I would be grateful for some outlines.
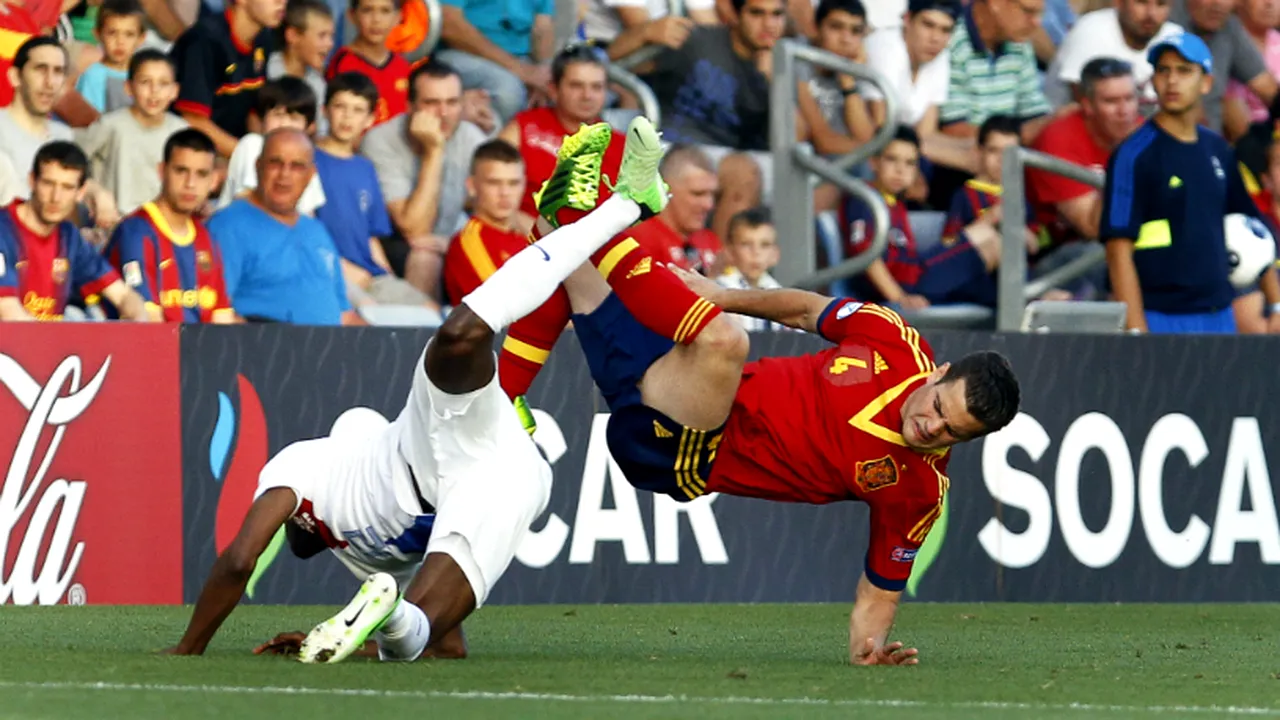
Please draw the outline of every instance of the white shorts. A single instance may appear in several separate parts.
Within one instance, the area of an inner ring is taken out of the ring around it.
[[[497,375],[483,388],[464,395],[451,395],[430,383],[421,358],[417,364],[408,404],[395,422],[400,438],[400,452],[411,469],[424,499],[436,508],[436,516],[426,553],[446,553],[458,563],[474,591],[477,609],[484,604],[489,592],[509,565],[532,522],[545,510],[550,496],[553,472],[522,425],[512,403],[501,389]]]

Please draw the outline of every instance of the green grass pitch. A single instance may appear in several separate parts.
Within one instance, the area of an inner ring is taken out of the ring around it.
[[[336,608],[244,606],[236,611],[203,658],[160,657],[155,651],[175,643],[186,623],[189,608],[113,607],[0,608],[0,718],[398,718],[735,718],[837,718],[892,715],[911,718],[1280,717],[1280,609],[1271,605],[907,605],[901,611],[896,636],[921,648],[921,665],[913,668],[854,668],[845,663],[848,605],[701,605],[492,607],[484,609],[468,623],[470,659],[394,665],[356,659],[336,666],[304,666],[292,659],[253,656],[249,649],[280,631],[306,629]]]

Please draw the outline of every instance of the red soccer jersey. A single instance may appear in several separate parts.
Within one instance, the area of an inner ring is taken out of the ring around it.
[[[1111,151],[1099,144],[1089,131],[1080,109],[1050,122],[1032,144],[1033,149],[1097,171],[1104,171]],[[1078,238],[1079,234],[1059,215],[1056,204],[1077,198],[1099,190],[1059,175],[1029,168],[1026,177],[1028,185],[1028,197],[1031,203],[1029,210],[1035,219],[1047,228],[1051,237],[1060,242]]]
[[[456,306],[463,297],[478,287],[511,257],[529,245],[527,237],[511,231],[502,230],[474,217],[452,239],[445,256],[443,272],[447,301]]]
[[[375,114],[374,125],[380,124],[406,111],[408,106],[408,78],[412,68],[404,57],[394,52],[390,53],[386,61],[380,65],[375,65],[348,47],[341,47],[334,53],[326,72],[326,80],[331,82],[336,75],[346,72],[358,72],[369,78],[377,88],[379,99]],[[320,98],[322,104],[325,98]]]
[[[654,257],[657,261],[676,266],[688,271],[707,272],[712,268],[721,249],[721,243],[717,235],[709,230],[699,230],[684,238],[659,217],[653,217],[631,228],[627,233],[640,244],[643,249]]]
[[[555,169],[558,150],[564,138],[576,129],[567,131],[552,108],[543,107],[520,111],[514,118],[520,130],[520,151],[524,161],[527,181],[526,191],[521,210],[532,217],[538,216],[533,196],[550,177]],[[609,147],[606,151],[602,165],[602,173],[615,182],[625,146],[625,135],[615,130]]]
[[[880,306],[843,299],[831,302],[817,323],[820,334],[837,345],[821,352],[800,357],[768,358],[747,365],[707,482],[707,491],[779,501],[821,504],[845,500],[865,501],[871,508],[871,537],[866,560],[867,575],[881,589],[900,590],[908,579],[915,554],[938,516],[949,484],[946,474],[949,450],[921,452],[907,448],[901,434],[902,405],[935,368],[930,347],[898,314]]]
[[[18,298],[28,313],[38,320],[61,321],[72,288],[78,288],[87,300],[120,278],[102,256],[84,240],[75,226],[68,222],[59,223],[48,235],[38,235],[19,220],[17,210],[23,201],[14,201],[7,209],[1,210],[0,225],[0,297],[9,296]]]

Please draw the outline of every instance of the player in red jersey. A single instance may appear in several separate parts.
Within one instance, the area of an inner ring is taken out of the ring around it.
[[[1020,390],[1007,360],[995,352],[974,353],[953,364],[935,365],[931,347],[900,316],[884,307],[797,290],[740,290],[723,288],[702,275],[650,266],[645,272],[673,272],[722,314],[711,320],[691,345],[680,345],[644,327],[592,266],[583,266],[565,284],[575,314],[572,320],[593,377],[612,411],[607,432],[610,451],[632,485],[685,501],[713,492],[778,501],[820,504],[846,500],[865,501],[871,508],[871,538],[850,621],[850,662],[857,664],[915,664],[917,651],[887,640],[915,555],[940,513],[948,482],[946,471],[950,447],[1005,427],[1017,412]],[[726,317],[729,313],[753,316],[822,335],[834,345],[816,354],[747,363],[748,335]]]

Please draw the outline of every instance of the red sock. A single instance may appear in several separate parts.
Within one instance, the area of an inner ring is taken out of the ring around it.
[[[561,286],[542,306],[510,326],[499,355],[498,366],[500,382],[507,395],[513,399],[528,392],[529,388],[549,356],[552,349],[568,323],[570,316],[570,304],[565,290]]]
[[[651,255],[625,232],[613,238],[590,259],[601,273],[629,312],[644,326],[679,343],[690,345],[698,335],[721,311],[718,307],[697,295],[664,266],[658,266]]]

